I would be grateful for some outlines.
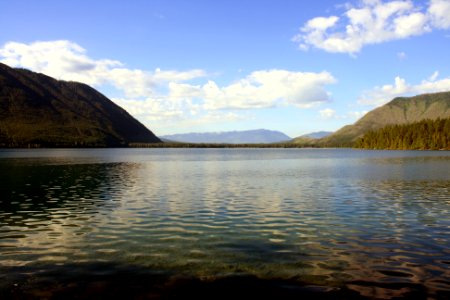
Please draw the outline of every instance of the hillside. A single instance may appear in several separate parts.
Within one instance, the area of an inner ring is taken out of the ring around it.
[[[263,129],[259,129],[257,130],[238,131],[220,132],[194,133],[167,135],[161,137],[161,139],[179,142],[192,143],[227,143],[231,144],[254,143],[272,143],[288,141],[292,138],[279,131],[274,131]]]
[[[382,128],[388,125],[399,125],[412,123],[427,119],[432,120],[440,118],[444,119],[450,117],[450,92],[440,92],[442,93],[426,94],[410,97],[399,97],[384,105],[369,112],[354,124],[345,126],[333,134],[318,141],[318,145],[327,147],[352,146],[356,140],[364,135],[368,131]]]
[[[424,120],[408,124],[398,125],[388,125],[380,129],[369,131],[356,141],[355,147],[359,148],[372,149],[419,150],[442,150],[440,149],[450,150],[450,118],[444,119],[439,118],[434,120]]]
[[[305,134],[299,137],[307,137],[315,139],[323,138],[332,134],[334,132],[328,131],[320,131],[316,132],[312,132],[307,134]]]
[[[296,144],[300,144],[306,146],[313,144],[319,139],[326,137],[332,134],[334,132],[324,131],[317,131],[319,132],[314,132],[306,134],[303,135],[293,139],[291,142]]]
[[[161,142],[158,138],[148,129],[124,110],[100,93],[87,85],[75,82],[59,81],[48,76],[23,69],[14,69],[0,63],[0,147],[57,147],[98,146],[102,147],[115,146],[125,146],[129,143],[144,143]]]

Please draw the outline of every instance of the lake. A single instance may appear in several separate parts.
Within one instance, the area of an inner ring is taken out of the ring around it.
[[[143,298],[171,298],[252,295],[282,299],[306,296],[334,299],[392,298],[445,299],[450,298],[450,151],[376,151],[341,149],[48,149],[24,150],[0,150],[0,299],[40,298],[106,298],[110,297]]]

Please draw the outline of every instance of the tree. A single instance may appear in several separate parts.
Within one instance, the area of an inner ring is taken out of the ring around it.
[[[356,141],[355,147],[359,148],[374,149],[399,149],[434,150],[445,149],[450,150],[450,118],[445,119],[423,120],[418,122],[402,125],[389,125],[380,129],[367,132],[363,137]]]

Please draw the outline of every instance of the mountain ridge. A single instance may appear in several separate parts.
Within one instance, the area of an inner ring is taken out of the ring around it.
[[[299,136],[302,138],[307,138],[318,139],[323,138],[332,134],[334,132],[328,131],[316,131],[318,132],[313,132]]]
[[[95,147],[126,146],[130,143],[149,143],[160,142],[159,138],[127,112],[95,89],[83,83],[57,80],[49,76],[24,69],[16,69],[0,63],[0,147],[25,147],[29,146],[60,147]]]
[[[324,147],[352,147],[357,139],[361,137],[368,131],[380,129],[388,125],[401,125],[408,124],[428,119],[433,120],[440,118],[446,118],[450,117],[450,92],[440,92],[423,94],[410,97],[399,97],[395,98],[386,104],[375,109],[369,112],[352,125],[347,125],[338,130],[334,133],[317,141],[317,145]]]
[[[166,135],[160,136],[164,140],[168,140],[177,142],[196,143],[228,143],[232,144],[245,143],[273,143],[287,141],[291,140],[291,138],[282,132],[278,131],[263,129],[256,129],[254,130],[233,131],[211,132],[194,132],[178,134]]]

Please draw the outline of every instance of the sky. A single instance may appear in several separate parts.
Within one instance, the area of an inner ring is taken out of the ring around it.
[[[127,111],[158,135],[181,133],[261,129],[279,130],[292,137],[321,130],[334,131],[345,125],[354,123],[367,112],[390,101],[395,97],[450,90],[450,0],[412,1],[353,0],[348,1],[250,0],[209,1],[205,0],[135,0],[131,1],[97,0],[62,1],[58,0],[0,0],[0,61],[12,67],[22,67],[63,80],[78,81],[91,85]]]

